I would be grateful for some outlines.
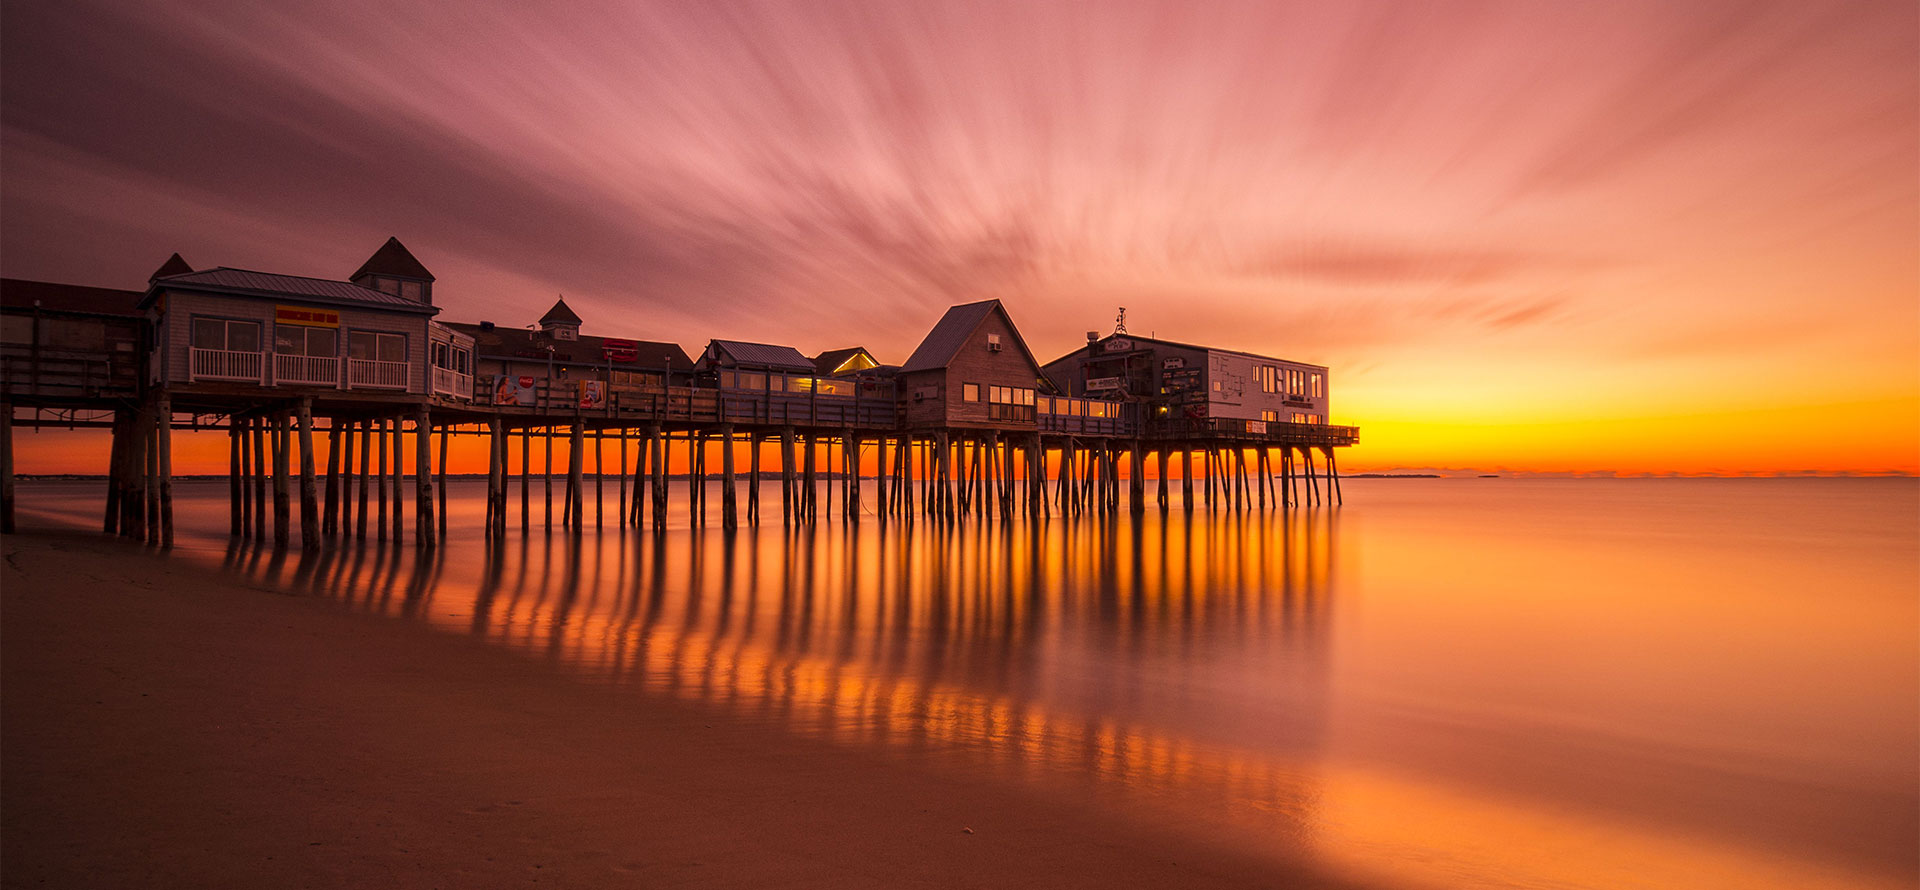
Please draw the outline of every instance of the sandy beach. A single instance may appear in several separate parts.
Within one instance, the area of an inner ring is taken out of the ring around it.
[[[1331,886],[1341,882],[1280,858],[1251,855],[1098,809],[1094,801],[1013,788],[882,753],[841,749],[783,731],[579,681],[519,655],[403,622],[341,611],[322,600],[259,589],[178,558],[82,532],[31,530],[4,540],[0,810],[6,886],[385,887],[568,886]]]

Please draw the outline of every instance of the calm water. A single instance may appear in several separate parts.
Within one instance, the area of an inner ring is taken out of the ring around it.
[[[1340,873],[1405,885],[1547,887],[1909,887],[1920,879],[1920,484],[1912,480],[1406,480],[1348,480],[1346,507],[1280,515],[1227,514],[1001,524],[765,526],[731,535],[679,525],[663,536],[619,529],[609,484],[609,528],[580,537],[540,530],[540,490],[534,490],[535,531],[489,549],[478,536],[482,482],[455,482],[451,542],[423,562],[410,546],[345,548],[310,558],[227,546],[224,483],[180,484],[181,558],[204,560],[263,583],[310,592],[357,610],[403,617],[562,665],[586,682],[614,683],[848,746],[869,747],[1045,788],[1061,786],[1243,844],[1306,852]],[[100,486],[50,482],[22,486],[23,518],[94,524]]]

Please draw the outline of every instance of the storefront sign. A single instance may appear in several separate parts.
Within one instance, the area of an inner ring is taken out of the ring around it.
[[[1087,392],[1117,390],[1123,387],[1123,377],[1099,377],[1097,378],[1089,378],[1086,382],[1086,388]]]
[[[291,324],[339,328],[340,321],[338,311],[281,305],[275,307],[275,323],[280,324]]]

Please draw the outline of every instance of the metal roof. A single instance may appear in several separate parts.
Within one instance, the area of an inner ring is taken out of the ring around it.
[[[790,369],[811,373],[815,367],[813,362],[794,347],[716,339],[710,344],[726,353],[737,364],[760,367]]]
[[[303,300],[427,314],[437,313],[439,309],[427,304],[342,281],[293,276],[224,267],[217,267],[208,270],[159,278],[153,282],[154,289],[169,288],[272,298],[294,298]]]
[[[446,327],[475,337],[477,354],[484,357],[522,361],[543,361],[547,355],[546,347],[553,346],[553,359],[558,363],[606,364],[605,345],[610,340],[623,344],[631,344],[636,355],[636,362],[619,364],[643,370],[658,370],[664,365],[674,371],[689,371],[695,364],[678,344],[664,342],[582,335],[574,340],[559,340],[540,332],[514,328],[488,327],[471,323],[447,322]]]
[[[0,307],[9,311],[30,312],[37,306],[43,311],[110,316],[139,317],[143,314],[138,307],[142,293],[134,291],[6,278],[0,280]]]
[[[946,368],[982,323],[995,312],[1000,313],[1020,350],[1037,371],[1039,364],[999,300],[987,300],[974,303],[951,306],[901,368],[902,373]]]

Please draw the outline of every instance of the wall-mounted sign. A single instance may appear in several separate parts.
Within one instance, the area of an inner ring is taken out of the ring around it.
[[[1119,390],[1123,387],[1124,377],[1100,377],[1086,379],[1086,392]]]
[[[605,395],[604,384],[598,380],[577,380],[578,407],[582,409],[599,409],[605,406]]]
[[[275,323],[280,324],[291,324],[330,327],[340,327],[339,312],[331,310],[280,305],[275,307]]]
[[[603,355],[606,361],[613,362],[631,363],[638,361],[637,342],[625,340],[607,339],[602,341]]]
[[[1162,364],[1163,369],[1180,369],[1185,367],[1185,358],[1178,356],[1171,356],[1163,359]]]
[[[493,400],[494,405],[534,406],[536,399],[536,379],[530,376],[496,375]]]
[[[1131,350],[1133,347],[1133,342],[1129,339],[1118,337],[1114,337],[1105,342],[1102,347],[1105,352],[1118,352]]]

